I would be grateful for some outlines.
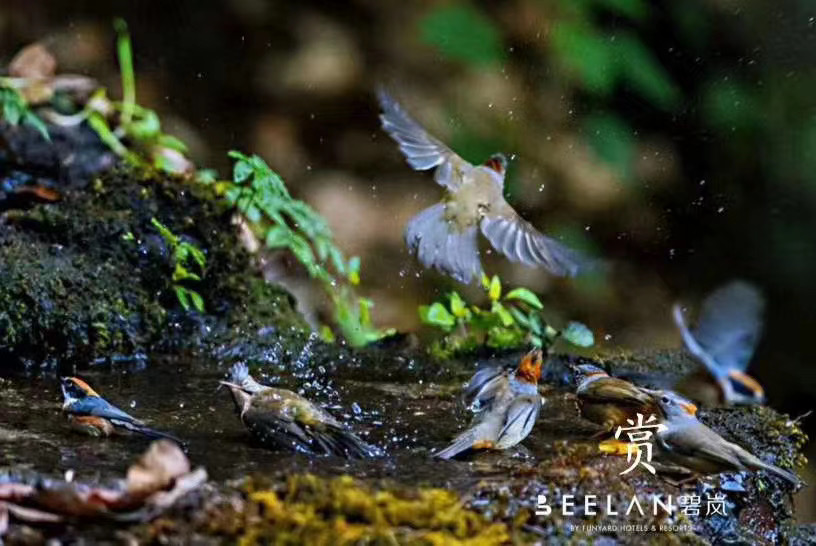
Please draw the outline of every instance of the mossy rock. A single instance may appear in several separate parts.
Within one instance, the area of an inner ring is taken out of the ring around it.
[[[0,125],[0,140],[19,144],[0,154],[0,174],[26,180],[26,186],[45,185],[61,194],[58,202],[20,202],[18,185],[3,202],[5,220],[0,226],[0,356],[4,366],[19,364],[73,366],[111,355],[131,355],[157,345],[194,348],[209,332],[236,329],[247,331],[273,323],[280,332],[302,335],[303,323],[286,292],[264,283],[253,271],[250,257],[238,244],[231,222],[231,211],[204,186],[178,177],[117,165],[104,171],[74,170],[65,174],[59,162],[44,166],[28,159],[59,157],[66,145],[65,139],[30,141],[20,149],[19,140],[27,138],[25,130]],[[190,285],[202,295],[207,309],[204,317],[182,311],[173,289],[171,252],[150,221],[154,217],[177,235],[199,246],[207,255],[203,282]],[[104,164],[99,158],[83,156],[91,165]]]

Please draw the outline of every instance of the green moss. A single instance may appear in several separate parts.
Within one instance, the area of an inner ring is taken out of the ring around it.
[[[217,203],[207,189],[173,177],[142,169],[120,168],[99,176],[92,189],[67,191],[58,203],[37,206],[27,211],[12,211],[9,228],[0,235],[0,354],[7,355],[6,362],[85,362],[98,356],[149,349],[153,344],[198,345],[204,334],[183,338],[181,328],[168,329],[169,321],[184,316],[172,288],[172,255],[150,223],[154,216],[180,236],[197,243],[207,254],[206,282],[200,288],[214,322],[228,325],[233,330],[274,324],[287,326],[280,331],[302,331],[303,323],[293,309],[288,295],[252,274],[250,258],[236,240],[227,208]]]

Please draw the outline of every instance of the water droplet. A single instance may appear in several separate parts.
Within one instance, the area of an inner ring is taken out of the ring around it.
[[[362,410],[359,405],[355,402],[353,402],[351,407],[354,414],[356,415],[360,415],[362,412]]]
[[[604,336],[604,340],[606,341],[610,341],[612,339],[612,335],[611,334],[607,334]]]

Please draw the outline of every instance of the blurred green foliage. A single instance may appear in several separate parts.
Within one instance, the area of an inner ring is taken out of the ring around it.
[[[200,313],[205,313],[205,305],[202,296],[195,290],[184,283],[201,282],[206,265],[206,257],[202,250],[193,244],[183,240],[155,218],[151,218],[151,222],[153,226],[160,234],[171,252],[173,269],[172,278],[173,289],[179,302],[186,312],[193,308]]]
[[[497,65],[504,60],[505,55],[500,32],[496,25],[477,8],[465,3],[442,4],[432,9],[420,22],[421,37],[424,42],[436,47],[444,57],[473,66]]]
[[[292,198],[281,178],[258,155],[248,156],[232,150],[228,155],[235,160],[232,181],[221,181],[216,184],[216,190],[243,214],[255,235],[271,250],[284,249],[290,251],[306,269],[311,277],[319,281],[333,305],[335,323],[344,339],[354,346],[363,346],[393,332],[375,329],[369,312],[374,302],[356,295],[352,288],[360,283],[360,261],[358,257],[347,259],[334,242],[333,236],[323,217],[302,201]],[[320,328],[323,339],[332,340],[334,336],[330,328]]]
[[[578,346],[585,347],[593,345],[594,341],[591,331],[581,323],[572,322],[561,332],[546,324],[541,315],[543,305],[537,295],[528,289],[520,287],[503,294],[502,283],[497,275],[490,278],[483,274],[481,281],[490,305],[487,309],[468,303],[455,291],[450,292],[445,300],[419,306],[420,319],[423,323],[442,331],[444,335],[430,346],[431,354],[442,359],[461,353],[466,353],[484,346],[495,349],[515,348],[529,345],[548,348],[560,337]]]
[[[0,78],[0,112],[4,120],[11,125],[17,125],[21,123],[32,127],[38,131],[45,139],[51,140],[44,122],[37,115],[32,112],[20,92],[3,79]]]

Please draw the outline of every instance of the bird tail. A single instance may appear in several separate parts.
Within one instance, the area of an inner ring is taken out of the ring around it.
[[[474,441],[474,437],[471,431],[469,430],[464,433],[457,436],[451,444],[445,448],[433,454],[433,457],[443,459],[450,459],[473,448]]]
[[[133,432],[140,434],[152,439],[167,439],[172,441],[179,445],[183,445],[183,442],[178,438],[170,434],[156,430],[141,424],[130,422],[111,420],[114,424]]]
[[[382,453],[380,449],[365,442],[349,430],[341,429],[331,429],[327,432],[314,434],[315,440],[326,452],[343,457],[355,459],[360,459],[380,456]]]
[[[459,232],[458,226],[447,219],[445,213],[446,203],[438,203],[422,211],[409,221],[405,231],[406,244],[424,266],[438,270],[465,284],[469,284],[473,278],[480,279],[482,270],[478,250],[477,225],[470,226]]]
[[[803,483],[801,479],[796,475],[789,471],[785,470],[773,465],[759,461],[758,466],[763,469],[789,482],[795,487]]]

